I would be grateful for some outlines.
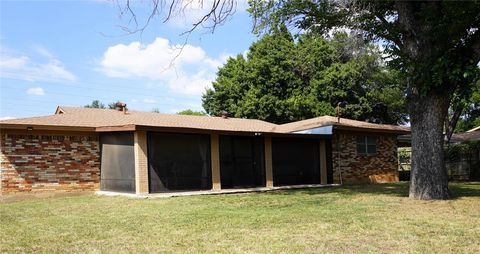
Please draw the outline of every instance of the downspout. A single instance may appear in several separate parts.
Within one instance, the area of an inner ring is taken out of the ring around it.
[[[340,155],[340,150],[339,152],[340,146],[340,138],[338,133],[336,138],[337,148],[336,146],[337,154],[337,161],[339,170],[340,184],[343,185],[342,172],[342,168],[340,165],[340,159],[339,161]],[[346,105],[346,102],[338,102],[337,105],[336,110],[337,122],[340,123],[342,110],[342,107]],[[332,126],[332,134],[333,132],[333,128],[336,126]]]
[[[342,168],[340,162],[340,138],[338,133],[334,136],[336,136],[336,153],[338,169],[339,169],[340,185],[343,185],[342,172]]]

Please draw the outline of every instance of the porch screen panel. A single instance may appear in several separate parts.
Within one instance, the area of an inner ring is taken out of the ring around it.
[[[274,138],[272,141],[272,146],[273,180],[275,186],[288,185],[313,184],[320,184],[319,143],[318,139],[294,138]]]
[[[264,147],[263,138],[243,136],[220,136],[220,160],[221,180],[222,188],[235,188],[256,187],[265,186],[264,154]]]
[[[150,132],[148,137],[149,184],[150,192],[163,192],[179,190],[205,190],[213,188],[212,187],[210,156],[210,135],[186,134],[178,134]]]
[[[326,142],[326,150],[327,168],[327,183],[329,184],[333,184],[333,162],[332,145],[332,141],[331,139],[327,139]]]
[[[134,138],[133,133],[122,132],[120,133],[109,133],[101,134],[100,138],[101,148],[101,182],[100,180],[101,190],[107,191],[130,192],[135,192],[135,173],[134,150]]]

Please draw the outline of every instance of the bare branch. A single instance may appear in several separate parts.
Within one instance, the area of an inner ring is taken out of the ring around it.
[[[222,25],[235,13],[237,5],[236,4],[236,0],[213,0],[211,7],[205,7],[205,0],[151,0],[151,10],[144,24],[140,25],[135,11],[132,7],[133,0],[126,0],[124,9],[122,7],[120,12],[121,16],[129,16],[130,18],[127,26],[123,26],[122,30],[130,34],[141,33],[147,28],[155,17],[165,14],[163,20],[164,24],[179,14],[185,15],[189,8],[195,9],[199,8],[204,10],[204,6],[207,12],[194,23],[193,23],[191,28],[181,33],[182,37],[196,30],[200,27],[207,29],[213,33],[217,26]],[[133,22],[134,26],[133,28],[129,26]],[[119,7],[120,7],[119,0],[116,0]]]

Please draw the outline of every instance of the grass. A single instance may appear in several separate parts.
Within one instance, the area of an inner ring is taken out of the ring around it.
[[[121,197],[100,197],[92,195],[30,200],[0,204],[0,252],[30,252],[53,253],[63,252],[116,253],[162,252],[167,253],[323,253],[327,252],[362,253],[370,252],[391,253],[433,252],[440,253],[480,253],[480,183],[451,184],[454,199],[446,201],[420,201],[406,198],[408,187],[406,183],[336,187],[320,189],[309,189],[247,194],[185,197],[162,199],[132,199]]]

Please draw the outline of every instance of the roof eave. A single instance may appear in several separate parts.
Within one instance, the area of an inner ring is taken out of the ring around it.
[[[408,130],[399,130],[383,129],[379,128],[377,129],[361,127],[357,127],[340,125],[334,125],[334,130],[345,130],[352,131],[367,132],[384,133],[400,135],[408,134],[412,133]]]
[[[236,130],[220,129],[204,128],[182,127],[157,126],[143,125],[135,125],[135,130],[149,131],[172,132],[198,133],[210,133],[214,132],[228,134],[234,134],[255,135],[272,134],[275,133],[270,131],[264,130],[242,130],[244,131]]]
[[[130,125],[114,126],[108,126],[96,127],[95,130],[97,132],[110,132],[129,131],[136,131],[137,129],[137,125],[131,124]]]
[[[36,130],[44,130],[65,131],[69,131],[88,132],[95,132],[95,128],[94,127],[90,127],[68,126],[47,125],[27,124],[14,124],[0,123],[0,129],[5,130],[9,129],[14,130],[25,130],[29,131]]]

